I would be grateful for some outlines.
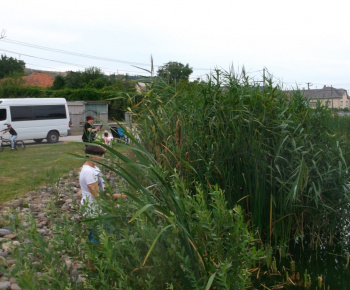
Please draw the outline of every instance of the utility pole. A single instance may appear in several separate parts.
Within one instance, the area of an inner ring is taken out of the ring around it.
[[[333,102],[332,89],[332,84],[331,86],[331,92],[332,106],[332,110],[333,108]]]
[[[263,85],[262,86],[264,90],[265,82],[265,67],[263,70]]]

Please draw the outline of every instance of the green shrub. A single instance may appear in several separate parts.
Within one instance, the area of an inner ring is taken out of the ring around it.
[[[66,287],[90,289],[175,289],[196,289],[211,288],[241,289],[251,284],[248,269],[256,264],[262,255],[255,247],[253,237],[249,232],[244,222],[240,207],[228,208],[222,191],[217,187],[206,193],[197,185],[196,195],[190,195],[186,185],[175,172],[166,172],[155,162],[154,158],[139,145],[131,148],[135,157],[129,158],[109,147],[112,162],[107,162],[104,167],[116,172],[122,179],[117,185],[130,199],[126,201],[118,201],[120,207],[107,196],[102,197],[101,205],[106,215],[96,219],[86,219],[79,222],[73,221],[53,210],[55,236],[51,239],[44,239],[37,234],[34,221],[30,229],[21,233],[20,238],[31,240],[28,244],[24,243],[18,250],[16,267],[13,271],[22,287],[29,285],[35,288],[54,288],[60,283]],[[82,265],[84,283],[76,284],[62,257],[67,255]],[[86,231],[90,228],[97,228],[99,244],[90,243]],[[89,259],[94,267],[87,267]],[[112,193],[113,186],[107,190]]]

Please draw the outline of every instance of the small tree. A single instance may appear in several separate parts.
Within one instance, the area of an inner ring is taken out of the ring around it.
[[[54,83],[53,81],[52,89],[56,90],[63,89],[64,89],[64,88],[66,84],[65,78],[61,75],[57,75],[55,78]]]
[[[82,73],[84,81],[84,84],[87,86],[91,86],[91,83],[93,83],[97,80],[99,79],[101,83],[101,79],[105,78],[106,80],[107,78],[99,68],[93,67],[88,67],[90,68],[86,68],[84,72]]]
[[[25,63],[24,61],[15,59],[16,58],[8,57],[5,55],[1,55],[0,64],[0,78],[2,78],[18,74],[23,75],[24,75]]]
[[[77,89],[84,88],[84,84],[83,73],[81,72],[68,71],[67,75],[65,78],[66,87],[72,89]]]
[[[160,77],[169,81],[169,83],[179,82],[181,80],[189,81],[189,76],[192,74],[193,70],[189,65],[190,64],[183,65],[182,63],[170,61],[163,66],[161,66],[158,70],[157,75]]]

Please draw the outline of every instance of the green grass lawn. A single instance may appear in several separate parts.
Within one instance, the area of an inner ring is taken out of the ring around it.
[[[25,151],[12,151],[7,147],[0,155],[0,203],[20,196],[43,185],[49,185],[60,176],[80,167],[85,162],[68,154],[73,153],[83,155],[85,147],[82,143],[70,143],[46,144],[26,146]]]

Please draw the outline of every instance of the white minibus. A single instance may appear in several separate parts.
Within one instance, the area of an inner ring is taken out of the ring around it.
[[[69,112],[66,99],[62,98],[10,98],[6,99],[0,99],[0,130],[7,128],[7,124],[11,124],[17,133],[18,135],[18,140],[33,140],[39,144],[44,138],[50,143],[54,143],[58,142],[60,136],[65,136],[70,135],[70,121]]]

